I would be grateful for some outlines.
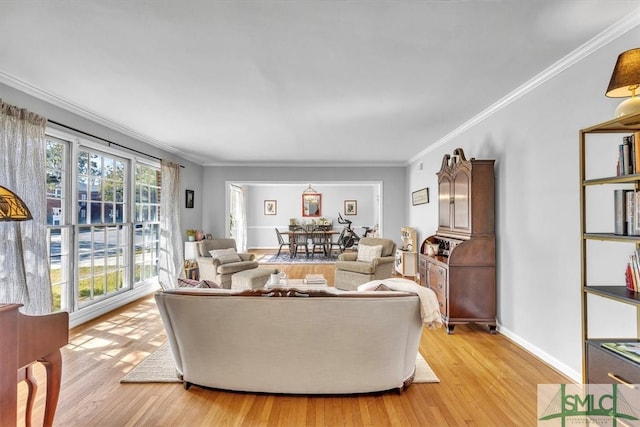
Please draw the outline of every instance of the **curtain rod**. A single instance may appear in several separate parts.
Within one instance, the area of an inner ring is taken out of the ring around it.
[[[48,122],[65,128],[82,134],[105,142],[110,145],[114,145],[121,148],[137,153],[157,160],[162,161],[163,159],[123,145],[114,142],[109,140],[89,133],[70,126],[64,124],[53,120],[47,119]],[[181,168],[184,168],[186,166],[180,165]]]

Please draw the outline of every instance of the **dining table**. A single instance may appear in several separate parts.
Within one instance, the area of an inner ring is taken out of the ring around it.
[[[296,232],[297,231],[288,229],[286,230],[278,230],[280,234],[288,236],[289,246],[289,252],[292,259],[295,253],[295,247],[294,243],[295,241],[294,237]],[[341,231],[330,229],[326,230],[323,230],[325,234],[327,243],[325,249],[325,254],[330,254],[330,250],[331,246],[332,236],[341,233]],[[310,239],[313,231],[306,231]]]

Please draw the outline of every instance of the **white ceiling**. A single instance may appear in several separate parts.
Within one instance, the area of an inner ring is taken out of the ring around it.
[[[0,81],[23,90],[150,143],[166,148],[200,164],[403,164],[637,8],[639,1],[542,1],[341,1],[333,0],[283,1],[131,0],[36,1],[0,0]]]

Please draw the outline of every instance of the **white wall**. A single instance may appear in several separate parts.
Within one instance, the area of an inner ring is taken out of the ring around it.
[[[306,189],[309,184],[301,183],[256,183],[240,184],[246,188],[248,213],[247,223],[248,231],[247,248],[278,248],[277,239],[274,229],[288,229],[289,219],[294,218],[300,223],[308,222],[318,218],[302,217],[302,191]],[[378,183],[349,184],[335,183],[313,183],[312,188],[321,194],[321,217],[333,220],[333,226],[335,230],[341,230],[343,226],[337,222],[339,212],[346,218],[353,222],[352,228],[360,235],[363,226],[374,227],[378,222]],[[344,200],[357,200],[357,215],[344,216]],[[264,215],[264,200],[275,200],[277,204],[277,215]]]
[[[437,194],[436,173],[439,169],[443,155],[461,146],[467,157],[496,159],[496,210],[498,306],[498,320],[501,331],[543,358],[577,381],[581,380],[581,342],[578,130],[611,119],[618,100],[611,100],[603,96],[619,53],[638,46],[640,31],[636,28],[595,52],[469,129],[425,153],[407,169],[409,185],[411,191],[426,186]],[[412,207],[409,212],[410,223],[419,229],[422,239],[437,229],[437,203]],[[629,317],[629,310],[615,309],[615,316],[601,316],[600,322],[617,327]],[[611,206],[605,203],[595,215],[610,215]],[[417,173],[418,162],[423,162],[424,172]]]
[[[364,183],[381,182],[382,217],[380,221],[380,227],[384,236],[400,242],[400,229],[406,225],[407,211],[410,201],[406,188],[406,172],[404,167],[254,167],[211,166],[204,169],[204,193],[205,202],[203,218],[203,229],[215,236],[224,236],[226,230],[225,199],[226,191],[225,184],[231,182],[272,183],[281,183],[285,189],[290,184],[298,185],[296,193],[285,199],[277,193],[278,211],[287,212],[285,217],[278,222],[283,228],[287,226],[290,213],[294,212],[301,218],[300,209],[295,208],[300,202],[300,195],[308,183],[312,183],[314,188],[331,183],[345,186],[354,185],[353,190]],[[327,204],[334,207],[333,212],[323,210],[323,215],[335,217],[339,206],[341,212],[343,201],[355,197],[346,197],[349,193],[333,193],[333,189],[323,192],[323,205],[325,200],[325,192],[328,198]],[[360,213],[369,211],[363,195],[363,205],[358,198],[359,215],[353,219],[355,226],[367,226],[374,225],[365,217],[360,217]],[[252,212],[247,213],[250,219],[262,214],[262,201],[256,201]],[[275,239],[275,233],[272,229],[266,234],[272,234],[271,240]]]

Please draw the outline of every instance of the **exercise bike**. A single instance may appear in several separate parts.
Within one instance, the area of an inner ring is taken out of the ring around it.
[[[351,227],[352,221],[343,218],[341,214],[338,211],[338,223],[346,225],[345,226],[339,237],[338,241],[338,245],[341,252],[348,248],[356,246],[361,238]],[[363,225],[364,231],[363,237],[367,237],[372,228]]]

